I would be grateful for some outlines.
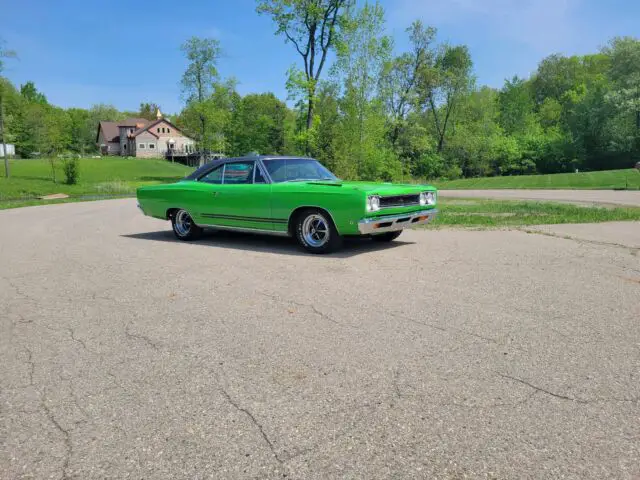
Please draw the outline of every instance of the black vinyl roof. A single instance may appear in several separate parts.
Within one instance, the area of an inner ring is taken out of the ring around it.
[[[205,175],[210,171],[225,163],[230,163],[242,161],[273,160],[279,159],[284,160],[303,159],[314,160],[308,157],[294,156],[263,155],[265,156],[251,156],[217,159],[207,163],[197,169],[189,175],[184,178],[184,180],[196,180]]]

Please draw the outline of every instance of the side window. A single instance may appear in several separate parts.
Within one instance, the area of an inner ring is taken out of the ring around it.
[[[226,164],[224,174],[224,184],[249,184],[253,183],[253,174],[254,162],[239,162],[237,163],[232,163]]]
[[[259,184],[263,184],[267,183],[266,180],[262,174],[261,169],[256,166],[255,169],[255,174],[254,183]]]
[[[199,179],[199,181],[207,183],[216,184],[222,184],[223,165],[222,165],[207,174]]]

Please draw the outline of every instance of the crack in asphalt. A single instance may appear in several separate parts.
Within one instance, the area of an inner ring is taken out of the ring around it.
[[[496,372],[500,377],[514,381],[520,383],[536,390],[537,391],[545,394],[562,400],[571,401],[583,404],[590,403],[587,401],[582,399],[570,397],[565,395],[558,394],[538,386],[534,385],[527,381],[519,378],[497,372]]]
[[[447,407],[450,406],[469,409],[482,409],[502,407],[511,407],[525,404],[534,396],[539,393],[537,389],[524,399],[511,402],[503,402],[484,405],[471,405],[455,402],[438,403],[426,402],[431,405]],[[429,398],[429,395],[425,394],[403,393],[400,387],[400,370],[396,367],[393,372],[393,383],[395,395],[398,399],[413,398],[420,398],[425,399]]]
[[[23,347],[27,353],[27,358],[26,362],[29,366],[29,384],[26,386],[35,386],[34,381],[35,366],[35,362],[33,360],[33,355],[31,350],[27,347],[23,345]]]
[[[286,299],[280,297],[276,295],[271,294],[264,292],[259,291],[255,293],[257,293],[268,298],[278,301],[282,303],[286,303],[300,307],[308,308],[312,310],[315,314],[326,320],[335,324],[342,327],[346,327],[354,329],[360,329],[360,327],[348,323],[344,323],[336,320],[327,314],[321,311],[316,307],[312,304],[308,304]]]
[[[125,326],[125,335],[130,338],[136,340],[140,341],[144,343],[151,348],[157,351],[159,350],[159,346],[155,343],[149,338],[141,334],[135,333],[131,333],[129,329],[133,322],[131,322]]]
[[[484,336],[464,329],[450,326],[444,327],[427,322],[420,321],[406,315],[393,312],[387,311],[388,314],[397,318],[403,319],[419,325],[428,327],[439,331],[448,333],[455,332],[459,333],[482,340],[487,343],[514,348],[518,350],[523,350],[519,347],[516,347],[499,341],[493,338]]]
[[[63,428],[57,420],[48,406],[44,394],[41,393],[41,405],[48,419],[63,436],[63,440],[66,451],[63,462],[61,480],[68,480],[68,471],[71,458],[73,451],[73,446],[71,440],[71,435],[69,431]]]
[[[240,406],[236,401],[234,401],[227,391],[220,385],[219,387],[221,392],[226,399],[234,408],[243,413],[244,413],[257,428],[268,447],[271,451],[273,456],[280,465],[284,465],[284,460],[280,458],[280,457],[274,445],[267,435],[261,423],[259,423],[253,414],[249,410],[245,408]]]
[[[87,347],[86,343],[81,339],[75,336],[75,333],[73,328],[69,327],[67,327],[67,331],[68,331],[72,340],[82,345],[82,346],[86,351],[90,351]]]
[[[633,246],[626,245],[613,242],[609,242],[579,238],[568,235],[557,234],[552,232],[522,228],[517,228],[516,230],[529,234],[533,234],[557,238],[576,242],[580,244],[589,244],[601,246],[611,246],[621,248],[629,251],[632,255],[636,256],[640,252],[640,248]]]

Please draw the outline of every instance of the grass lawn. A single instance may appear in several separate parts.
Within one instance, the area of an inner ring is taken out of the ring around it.
[[[617,170],[593,172],[539,175],[472,178],[438,182],[433,182],[438,189],[631,189],[636,190],[640,189],[640,171],[633,169]]]
[[[73,197],[92,196],[128,195],[133,194],[138,186],[176,181],[194,170],[181,164],[158,159],[140,159],[120,157],[104,157],[95,159],[87,158],[79,159],[79,180],[77,185],[65,185],[62,161],[57,161],[56,175],[57,183],[53,183],[49,161],[45,159],[11,160],[10,164],[11,178],[0,177],[0,208],[18,200],[22,202],[33,201],[41,196],[58,193],[64,193]],[[0,170],[4,175],[4,168],[0,161]]]
[[[487,227],[495,227],[571,223],[594,223],[612,221],[640,221],[640,208],[634,207],[626,207],[608,208],[548,202],[512,201],[466,199],[445,199],[439,206],[440,214],[433,226]]]

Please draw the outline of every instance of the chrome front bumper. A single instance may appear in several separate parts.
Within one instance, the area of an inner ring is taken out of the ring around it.
[[[432,209],[412,213],[363,219],[359,221],[358,226],[359,232],[364,235],[391,232],[426,224],[430,223],[438,215],[438,210]]]

